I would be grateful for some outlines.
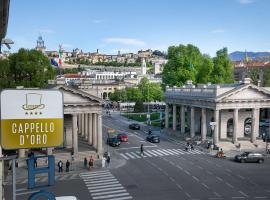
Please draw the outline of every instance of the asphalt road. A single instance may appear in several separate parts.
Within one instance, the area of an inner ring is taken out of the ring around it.
[[[269,177],[270,161],[268,157],[263,164],[251,163],[239,163],[226,159],[221,159],[215,158],[200,150],[195,147],[195,151],[189,152],[184,151],[184,142],[174,140],[163,134],[161,136],[161,142],[158,144],[154,144],[144,141],[148,131],[148,127],[143,126],[141,130],[132,130],[128,129],[129,121],[123,119],[117,113],[110,116],[103,116],[103,128],[104,150],[110,152],[111,158],[111,162],[108,168],[78,174],[78,176],[71,176],[57,182],[53,187],[49,187],[48,190],[54,192],[57,196],[68,195],[75,195],[81,200],[86,200],[90,199],[99,200],[124,200],[128,199],[145,200],[218,200],[241,199],[270,199],[270,184]],[[107,135],[106,133],[108,128],[113,128],[118,132],[128,134],[129,141],[121,144],[120,147],[109,147],[106,143]],[[26,184],[16,185],[19,189],[17,199],[24,200],[29,196]],[[11,199],[11,187],[7,187],[6,192],[7,199]],[[143,158],[140,153],[140,144],[144,144],[144,154]]]
[[[104,133],[108,127],[116,129],[119,132],[126,132],[129,136],[129,142],[121,144],[119,148],[108,147],[112,155],[112,160],[115,159],[119,162],[125,162],[119,167],[115,167],[111,166],[111,172],[127,190],[134,199],[144,199],[148,200],[155,199],[165,200],[174,199],[207,199],[211,200],[220,199],[270,199],[270,187],[269,174],[270,160],[266,159],[265,163],[261,164],[253,163],[239,163],[226,159],[221,159],[215,158],[195,148],[195,152],[189,153],[183,151],[184,147],[184,142],[177,142],[163,135],[160,144],[152,144],[145,141],[148,129],[143,127],[140,131],[136,131],[128,129],[128,121],[123,121],[117,114],[110,117],[104,115],[103,123],[105,128]],[[143,142],[145,149],[145,157],[141,158],[139,151]]]

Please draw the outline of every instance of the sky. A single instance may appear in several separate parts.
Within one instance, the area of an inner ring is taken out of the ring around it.
[[[60,43],[66,52],[76,48],[82,49],[83,52],[95,52],[98,48],[100,53],[112,54],[116,54],[119,49],[122,52],[137,52],[138,50],[150,48],[154,50],[166,51],[169,46],[183,44],[192,44],[198,47],[202,53],[208,54],[213,57],[216,51],[226,46],[229,52],[240,51],[270,51],[270,28],[269,24],[270,14],[269,10],[270,6],[270,0],[78,0],[74,1],[70,0],[29,0],[25,1],[17,0],[10,0],[9,23],[6,38],[12,39],[15,43],[12,47],[12,51],[15,52],[21,47],[30,49],[35,47],[38,36],[41,35],[45,42],[46,50],[57,50]]]

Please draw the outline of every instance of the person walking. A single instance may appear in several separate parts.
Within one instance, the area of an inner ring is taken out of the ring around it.
[[[63,162],[60,160],[58,163],[58,172],[61,173],[63,172]]]
[[[110,164],[110,156],[108,155],[106,160],[107,166],[108,168]]]
[[[144,154],[144,149],[143,144],[141,144],[140,150],[140,154],[143,158]]]
[[[270,144],[268,143],[267,142],[266,149],[266,153],[269,154],[270,154]]]
[[[66,165],[66,172],[69,172],[70,163],[69,160],[67,160]]]
[[[89,170],[91,170],[92,169],[94,164],[94,160],[92,156],[91,156],[89,160]]]
[[[87,166],[87,158],[85,156],[84,161],[84,167],[86,170]]]
[[[105,167],[106,159],[103,155],[102,162],[102,168],[104,168]]]

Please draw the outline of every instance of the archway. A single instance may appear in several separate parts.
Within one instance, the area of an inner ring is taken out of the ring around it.
[[[103,98],[104,100],[107,99],[107,93],[105,91],[103,94]]]
[[[244,122],[244,136],[246,137],[250,137],[251,136],[252,128],[252,119],[250,118],[246,118]]]
[[[228,138],[232,138],[233,134],[234,125],[233,124],[233,118],[230,118],[227,122],[227,136]]]

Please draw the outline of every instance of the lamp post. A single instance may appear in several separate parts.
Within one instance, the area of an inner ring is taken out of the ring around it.
[[[148,125],[150,125],[150,118],[149,105],[149,84],[147,84],[148,94],[148,98],[147,96],[148,102],[148,112],[147,116],[148,120]]]
[[[216,122],[210,122],[211,131],[212,135],[211,133],[212,137],[212,142],[213,148],[215,146],[214,142],[214,138],[213,134],[215,130]],[[213,149],[212,147],[211,149]]]

